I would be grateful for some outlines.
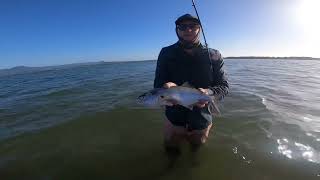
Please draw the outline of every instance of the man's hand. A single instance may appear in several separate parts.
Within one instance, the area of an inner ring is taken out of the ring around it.
[[[170,106],[176,105],[179,103],[173,99],[168,99],[166,100],[167,104],[165,105]],[[167,89],[173,87],[174,87],[178,85],[172,82],[168,82],[163,85],[163,87]]]
[[[198,89],[199,91],[206,95],[209,95],[209,89],[199,88]]]
[[[200,101],[195,105],[199,108],[201,108],[205,107],[208,103],[208,101]],[[209,95],[209,90],[207,89],[202,88],[198,88],[198,90],[202,93],[206,95]]]
[[[164,84],[163,87],[168,89],[169,88],[176,86],[178,85],[172,82],[168,82]]]

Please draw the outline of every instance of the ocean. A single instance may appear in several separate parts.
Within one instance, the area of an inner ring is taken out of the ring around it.
[[[106,62],[59,66],[18,70],[14,73],[0,73],[0,179],[108,179],[112,180],[125,179],[206,179],[268,180],[283,179],[320,179],[320,60],[290,60],[270,59],[266,60],[244,59],[225,59],[225,67],[230,83],[230,94],[219,104],[222,116],[214,119],[214,125],[208,141],[197,154],[197,163],[192,162],[193,155],[190,151],[188,144],[184,144],[182,154],[174,165],[169,167],[167,158],[163,149],[163,126],[164,116],[163,109],[149,109],[136,104],[136,97],[146,91],[152,89],[156,61],[118,62]]]

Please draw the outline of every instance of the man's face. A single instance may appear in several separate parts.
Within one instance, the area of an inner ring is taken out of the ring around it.
[[[192,21],[187,21],[189,20],[181,22],[178,26],[177,24],[177,30],[178,36],[186,41],[193,41],[199,32],[200,30],[200,26],[199,24]]]

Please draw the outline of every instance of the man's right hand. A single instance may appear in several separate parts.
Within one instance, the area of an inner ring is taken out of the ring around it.
[[[172,82],[168,82],[164,84],[163,87],[168,89],[169,88],[176,86],[178,85]]]
[[[168,82],[164,84],[163,87],[168,89],[169,88],[177,86],[178,85],[172,82]],[[167,106],[171,106],[176,105],[179,103],[173,99],[168,99],[166,100],[168,104],[167,105]]]

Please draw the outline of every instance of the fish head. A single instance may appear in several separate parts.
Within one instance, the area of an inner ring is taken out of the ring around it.
[[[165,105],[165,91],[161,88],[157,88],[159,89],[154,89],[142,94],[143,95],[138,96],[137,100],[138,104],[142,104],[148,106],[154,106],[161,105]]]

